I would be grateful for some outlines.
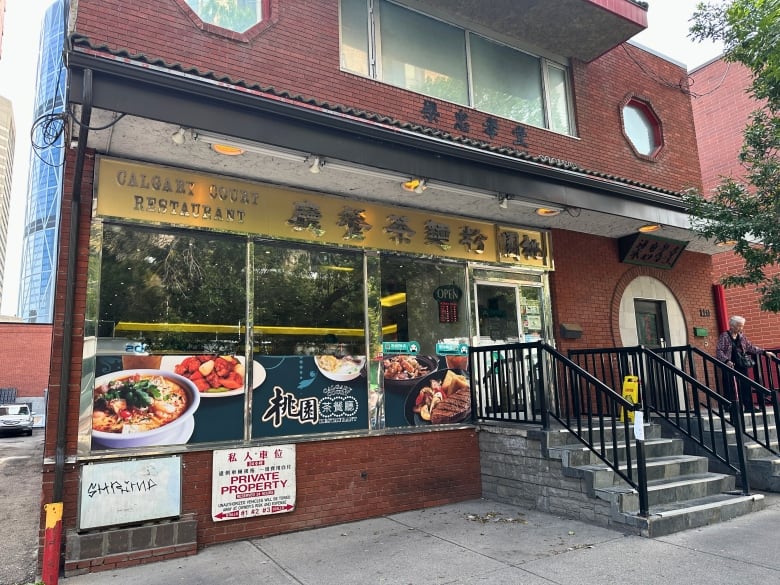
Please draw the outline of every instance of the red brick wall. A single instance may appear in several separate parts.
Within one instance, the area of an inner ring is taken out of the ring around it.
[[[571,349],[622,347],[619,326],[619,308],[621,296],[630,282],[638,276],[650,276],[664,283],[675,296],[684,314],[689,343],[712,354],[717,336],[712,288],[703,283],[710,282],[711,270],[710,256],[685,251],[671,270],[662,270],[619,262],[618,246],[616,240],[555,229],[553,233],[553,244],[555,248],[555,272],[551,274],[551,293],[553,301],[553,319],[556,336],[561,323],[576,323],[582,326],[584,335],[578,340],[558,339],[559,349],[564,353]],[[693,327],[703,327],[709,330],[709,338],[693,338]],[[708,309],[711,317],[701,317],[698,309]]]
[[[704,194],[708,193],[720,183],[723,176],[729,176],[741,179],[744,171],[738,160],[738,155],[743,143],[743,134],[751,113],[760,105],[745,92],[751,82],[751,73],[743,65],[717,60],[692,72],[694,97],[692,103],[700,156]],[[763,347],[780,348],[780,315],[759,310],[758,296],[753,287],[737,287],[724,290],[729,315],[742,315],[747,319],[746,332],[751,341]],[[743,260],[730,251],[713,257],[713,281],[718,282],[721,276],[742,272]],[[780,267],[766,271],[771,276],[780,274]]]
[[[423,96],[340,71],[338,0],[298,0],[272,1],[273,23],[248,42],[238,42],[198,28],[175,0],[139,0],[131,5],[121,0],[80,0],[75,30],[89,38],[92,44],[181,66],[188,73],[194,69],[248,84],[274,88],[332,104],[338,104],[421,125],[432,126],[422,116]],[[578,139],[529,126],[527,135],[528,153],[565,159],[585,168],[632,179],[676,191],[700,184],[697,153],[689,96],[673,86],[686,78],[682,68],[631,45],[622,45],[589,64],[573,63]],[[631,94],[649,101],[662,123],[665,146],[654,163],[636,156],[622,134],[621,106]],[[514,148],[513,122],[500,123],[500,132],[492,141],[482,130],[486,115],[470,109],[470,139],[487,142],[494,146]],[[454,113],[462,107],[437,101],[441,117],[435,128],[455,134]]]
[[[296,447],[296,509],[289,513],[213,523],[211,516],[212,451],[183,453],[183,514],[196,514],[198,524],[198,547],[342,523],[404,511],[437,506],[481,497],[479,450],[477,432],[473,428],[300,443]],[[65,530],[76,528],[78,505],[78,467],[69,463],[66,467],[62,525]],[[50,503],[53,492],[54,472],[48,465],[43,473],[43,503]],[[96,566],[90,569],[95,571],[113,568]],[[139,558],[126,564],[138,564],[145,561]],[[164,559],[156,556],[153,561]]]
[[[737,158],[743,142],[743,132],[749,120],[750,113],[757,108],[758,103],[745,93],[751,82],[750,70],[739,64],[717,60],[692,72],[694,96],[692,100],[695,125],[701,163],[703,185],[705,194],[718,185],[722,176],[742,177],[743,169]]]
[[[17,398],[30,397],[43,397],[49,382],[49,364],[52,345],[52,324],[0,323],[0,361],[4,364],[0,375],[0,388],[17,388]]]

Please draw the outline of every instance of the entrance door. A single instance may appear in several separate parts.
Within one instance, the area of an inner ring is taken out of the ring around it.
[[[665,303],[661,301],[640,300],[634,299],[638,343],[649,348],[658,348],[666,346],[669,338]]]

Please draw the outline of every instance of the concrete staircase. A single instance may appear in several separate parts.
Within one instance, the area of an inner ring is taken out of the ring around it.
[[[749,439],[745,435],[745,452],[748,471],[748,479],[750,488],[770,492],[780,492],[780,457],[756,442]],[[763,436],[764,430],[768,432],[770,439],[776,450],[778,446],[777,442],[778,434],[777,423],[773,412],[767,411],[766,413],[760,412],[743,414],[743,423],[746,429],[752,427],[754,419],[760,436]],[[735,461],[738,455],[734,427],[727,426],[725,431],[720,427],[719,421],[715,421],[714,432],[716,440],[722,440],[721,436],[725,433],[730,455]],[[703,429],[709,433],[710,428],[708,420],[704,420]]]
[[[616,517],[622,518],[623,523],[645,536],[655,537],[728,520],[764,508],[763,496],[759,494],[744,496],[736,486],[736,476],[725,473],[711,472],[708,457],[685,454],[683,439],[662,436],[662,427],[656,424],[645,424],[645,450],[647,469],[649,516],[638,516],[640,508],[638,492],[632,488],[594,453],[579,442],[573,443],[573,436],[566,430],[547,433],[547,451],[549,458],[561,458],[563,475],[581,479],[589,496],[607,501]],[[625,442],[622,438],[617,448],[625,450]],[[637,462],[632,448],[632,461]]]

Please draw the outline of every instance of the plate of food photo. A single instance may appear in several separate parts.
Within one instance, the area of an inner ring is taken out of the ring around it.
[[[433,373],[423,379],[410,391],[405,404],[405,412],[407,420],[412,425],[421,426],[431,424],[449,424],[462,422],[469,419],[471,415],[471,388],[466,372],[459,370],[445,369]]]
[[[437,356],[409,355],[395,355],[383,357],[383,373],[385,388],[390,389],[395,389],[406,390],[417,384],[420,380],[434,372],[438,369],[439,362]]]
[[[366,361],[365,356],[354,356],[350,355],[338,356],[327,354],[314,356],[317,367],[322,375],[331,380],[344,382],[353,380],[359,377],[363,371]]]
[[[95,448],[126,448],[187,443],[194,430],[194,414],[200,403],[201,394],[190,380],[169,371],[148,369],[123,370],[102,376],[96,379],[93,397],[92,424],[92,441]]]
[[[171,371],[191,381],[199,391],[202,398],[228,397],[243,394],[245,377],[245,360],[243,356],[208,354],[196,355],[169,355],[162,358],[161,369]],[[265,367],[253,360],[252,380],[254,389],[261,385],[266,377]]]

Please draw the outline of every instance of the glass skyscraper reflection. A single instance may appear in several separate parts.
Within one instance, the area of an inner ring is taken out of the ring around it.
[[[56,274],[57,246],[60,218],[60,195],[62,187],[62,168],[65,148],[62,118],[56,117],[64,111],[64,99],[66,72],[62,59],[64,39],[64,0],[56,0],[46,12],[42,23],[32,139],[32,151],[29,174],[27,203],[26,207],[18,311],[18,315],[28,322],[49,323],[53,322],[53,305]]]

